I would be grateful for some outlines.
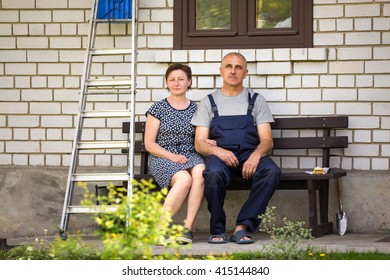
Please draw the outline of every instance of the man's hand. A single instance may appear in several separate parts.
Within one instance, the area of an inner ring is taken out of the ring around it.
[[[237,158],[234,154],[234,153],[228,150],[222,149],[224,148],[219,148],[217,152],[216,151],[216,156],[217,156],[222,160],[224,161],[226,165],[232,167],[236,167],[239,163],[238,159]]]
[[[243,166],[242,173],[243,178],[247,180],[251,179],[256,171],[261,157],[258,153],[255,152],[250,155],[250,156],[245,162]]]

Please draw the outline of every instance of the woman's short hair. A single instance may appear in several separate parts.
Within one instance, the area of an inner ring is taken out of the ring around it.
[[[179,70],[180,70],[184,71],[188,79],[191,80],[191,85],[187,88],[190,89],[191,89],[192,81],[192,72],[191,68],[187,65],[179,63],[172,63],[167,69],[165,75],[165,79],[167,82],[168,77],[172,71]]]

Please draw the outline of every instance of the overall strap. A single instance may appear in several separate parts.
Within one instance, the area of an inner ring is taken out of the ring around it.
[[[253,110],[256,99],[258,95],[258,93],[254,93],[254,94],[251,99],[250,93],[248,91],[248,99],[249,103],[247,113],[249,115],[251,115]]]
[[[216,117],[220,114],[218,114],[218,110],[214,100],[211,93],[210,95],[209,93],[208,97],[210,101],[211,105],[212,112],[213,112],[215,117]]]

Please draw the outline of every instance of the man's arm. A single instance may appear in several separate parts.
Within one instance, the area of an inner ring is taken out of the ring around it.
[[[230,151],[209,143],[211,142],[208,140],[209,134],[209,129],[210,128],[197,126],[195,132],[195,148],[197,152],[205,156],[211,155],[215,155],[225,162],[226,165],[231,166],[237,166],[238,164],[238,160],[234,154]]]
[[[265,123],[257,125],[257,128],[260,140],[260,143],[243,165],[242,175],[244,179],[250,179],[254,174],[260,161],[261,157],[265,156],[270,153],[273,147],[273,142],[271,126],[269,123]]]

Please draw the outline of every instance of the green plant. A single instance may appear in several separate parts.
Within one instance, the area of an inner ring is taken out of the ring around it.
[[[177,259],[180,257],[179,244],[176,240],[183,232],[183,226],[177,225],[172,225],[172,219],[170,213],[164,210],[161,203],[167,194],[166,190],[158,191],[154,191],[155,186],[150,181],[142,180],[141,182],[133,181],[133,190],[130,196],[126,196],[126,189],[109,184],[108,189],[108,195],[95,198],[84,185],[85,191],[84,199],[81,204],[93,207],[95,199],[99,200],[101,207],[107,210],[111,207],[115,206],[115,211],[103,211],[93,217],[99,227],[97,234],[101,237],[103,244],[103,249],[98,252],[99,259],[114,259],[118,260],[129,259]],[[159,255],[153,254],[152,247],[157,244],[164,246],[165,250]]]
[[[302,250],[302,241],[306,239],[311,239],[315,238],[311,234],[311,230],[304,227],[305,222],[295,222],[289,221],[285,216],[281,221],[281,226],[277,222],[277,217],[274,211],[275,211],[276,207],[266,208],[266,212],[262,215],[260,217],[262,221],[260,231],[270,234],[271,240],[271,244],[263,246],[263,251],[270,259],[306,259],[308,252],[312,251],[309,245],[306,250]]]

